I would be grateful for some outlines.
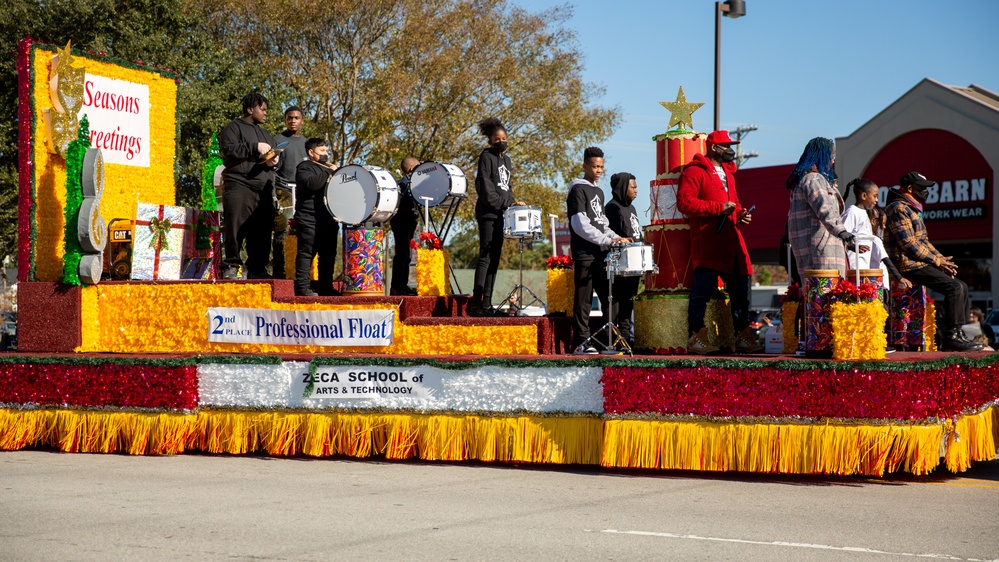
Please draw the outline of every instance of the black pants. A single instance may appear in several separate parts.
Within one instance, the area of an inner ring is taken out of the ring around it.
[[[729,296],[734,328],[737,334],[743,331],[749,324],[750,286],[751,276],[720,272],[709,268],[697,267],[693,273],[693,286],[691,290],[688,312],[688,325],[690,333],[695,333],[701,330],[705,325],[704,318],[708,301],[717,287],[717,278],[722,277]]]
[[[943,304],[942,331],[959,327],[968,322],[969,313],[968,304],[968,289],[966,284],[959,279],[951,277],[933,265],[928,265],[918,269],[901,273],[904,277],[914,283],[922,285],[944,295],[945,299]]]
[[[283,280],[286,276],[285,267],[285,256],[284,245],[287,235],[287,219],[285,219],[285,228],[281,230],[273,232],[272,247],[272,277]]]
[[[296,259],[295,291],[301,292],[311,287],[311,265],[315,256],[319,255],[318,272],[318,285],[317,292],[328,295],[332,289],[334,268],[339,239],[339,223],[323,208],[316,211],[299,210],[295,216],[295,226],[298,239]]]
[[[602,256],[595,259],[591,257],[580,258],[573,255],[575,289],[573,311],[574,333],[573,347],[577,346],[590,336],[590,328],[589,324],[592,307],[592,293],[596,292],[604,314],[604,318],[610,318],[607,308],[608,285],[605,262]]]
[[[614,298],[611,313],[611,317],[623,337],[627,340],[632,340],[634,336],[632,317],[634,306],[633,297],[637,294],[641,276],[629,276],[627,277],[615,277],[612,292]]]
[[[480,240],[479,253],[474,276],[473,305],[481,303],[483,307],[488,308],[492,306],[492,295],[497,271],[503,247],[503,231],[504,221],[503,216],[486,215],[478,218],[479,236]]]
[[[408,287],[409,275],[409,269],[411,261],[411,252],[410,243],[413,239],[417,225],[417,221],[411,210],[405,211],[400,204],[400,211],[391,220],[391,229],[395,245],[395,253],[392,264],[392,274],[390,286],[391,291],[404,291]]]
[[[240,256],[240,251],[245,240],[247,257],[245,265],[248,275],[265,275],[270,255],[271,235],[273,228],[274,209],[269,190],[257,192],[239,183],[226,182],[223,198],[224,213],[223,220],[225,232],[223,270],[232,270],[244,264]]]

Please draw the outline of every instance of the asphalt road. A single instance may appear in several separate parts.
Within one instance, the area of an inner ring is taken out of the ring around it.
[[[497,465],[206,456],[138,457],[21,451],[0,453],[0,560],[759,560],[910,560],[920,555],[949,560],[999,559],[999,460],[976,464],[969,473],[884,479],[775,476],[517,467]]]

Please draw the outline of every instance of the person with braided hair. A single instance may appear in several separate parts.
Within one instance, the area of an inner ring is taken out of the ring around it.
[[[855,237],[843,224],[841,218],[845,206],[842,196],[833,185],[834,179],[835,147],[833,141],[827,138],[815,137],[808,142],[797,164],[784,185],[791,193],[791,198],[788,222],[790,243],[801,280],[805,278],[804,269],[838,270],[841,276],[845,275],[846,247],[854,245]]]
[[[488,140],[489,146],[482,151],[479,157],[475,182],[476,196],[475,217],[478,224],[479,236],[479,253],[475,270],[473,294],[469,312],[473,316],[492,316],[496,314],[492,306],[492,294],[503,245],[504,210],[514,205],[525,205],[520,201],[515,201],[512,189],[512,161],[507,153],[508,137],[504,124],[496,117],[483,119],[479,124],[480,133]]]

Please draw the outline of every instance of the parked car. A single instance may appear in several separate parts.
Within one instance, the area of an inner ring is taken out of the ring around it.
[[[758,341],[762,342],[764,337],[762,327],[768,324],[772,324],[776,320],[779,324],[780,320],[780,310],[767,309],[765,310],[751,310],[749,327],[753,332]]]
[[[996,334],[997,341],[999,341],[999,309],[994,309],[988,313],[985,319],[985,323],[989,325],[992,329],[994,334]]]

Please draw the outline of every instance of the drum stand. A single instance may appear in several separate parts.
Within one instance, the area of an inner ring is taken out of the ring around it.
[[[443,219],[439,229],[429,212],[429,201],[432,199],[428,197],[423,197],[424,213],[424,230],[434,232],[440,240],[443,247],[456,216],[459,205],[463,198],[457,198],[453,200],[447,205]],[[457,294],[462,294],[456,275],[449,261],[448,266]]]
[[[496,308],[500,308],[505,304],[509,304],[510,308],[517,307],[519,311],[537,303],[546,308],[547,304],[540,297],[524,284],[523,276],[524,268],[524,251],[525,245],[530,246],[535,239],[523,237],[518,239],[519,252],[520,256],[519,277],[519,284],[514,287],[508,295]],[[524,304],[524,293],[525,289],[533,299],[530,303]]]
[[[620,332],[613,320],[612,314],[613,308],[613,283],[621,251],[612,249],[608,255],[606,267],[608,282],[608,305],[605,313],[607,322],[582,342],[582,345],[592,344],[601,348],[600,354],[611,355],[618,355],[624,353],[633,356],[633,350]],[[606,330],[607,341],[606,345],[597,339],[597,335]]]

